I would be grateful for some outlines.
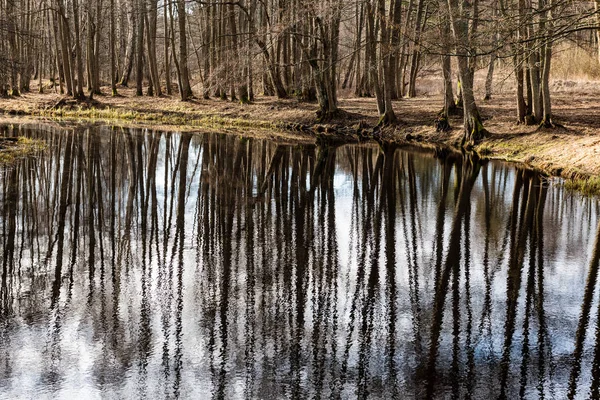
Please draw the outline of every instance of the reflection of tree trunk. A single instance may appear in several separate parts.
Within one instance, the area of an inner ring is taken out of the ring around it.
[[[506,317],[504,339],[504,350],[500,365],[500,398],[507,398],[507,383],[510,366],[510,359],[512,346],[516,324],[519,294],[521,290],[522,272],[525,253],[525,245],[533,225],[536,200],[535,186],[540,183],[537,177],[527,176],[525,182],[529,184],[522,193],[520,226],[512,228],[514,232],[518,232],[511,241],[510,255],[508,268],[507,285],[507,290]],[[527,368],[527,354],[523,357],[524,368]],[[522,171],[523,174],[530,174],[530,171]],[[525,341],[524,345],[528,345]]]
[[[68,136],[63,161],[62,178],[61,176],[60,190],[59,211],[57,225],[57,252],[55,270],[54,281],[52,289],[52,306],[54,307],[59,300],[62,275],[63,249],[64,245],[64,237],[68,204],[68,195],[70,184],[70,180],[73,163],[72,150],[74,133],[67,134]]]
[[[404,181],[408,183],[408,200],[404,196],[406,189],[402,188],[400,192],[400,204],[402,215],[402,224],[405,247],[407,257],[409,286],[409,296],[411,305],[411,309],[415,346],[415,351],[420,356],[422,352],[422,336],[421,311],[419,289],[418,244],[418,235],[416,223],[416,214],[418,211],[416,195],[417,190],[414,163],[414,158],[411,153],[402,158],[401,168],[407,170]],[[409,211],[406,210],[405,203],[409,203]],[[402,176],[398,176],[398,180],[402,182]],[[398,169],[400,175],[403,172]],[[410,223],[410,233],[408,226]]]
[[[440,279],[435,283],[436,286],[433,307],[433,316],[432,320],[430,345],[428,365],[427,398],[433,398],[435,394],[436,370],[439,342],[444,313],[445,302],[449,285],[450,278],[452,273],[460,262],[460,257],[461,232],[462,222],[469,207],[471,192],[478,175],[480,167],[476,160],[472,160],[464,157],[462,163],[463,171],[457,203],[455,207],[453,220],[450,232],[448,248],[444,266],[440,275]]]
[[[261,194],[265,192],[271,183],[272,178],[275,172],[280,165],[283,155],[285,152],[285,148],[282,146],[277,146],[277,147],[269,165],[267,173],[260,187],[260,192]]]
[[[355,209],[360,210],[357,214],[359,219],[356,224],[357,228],[357,256],[356,287],[352,296],[352,301],[350,307],[350,318],[348,325],[343,358],[341,367],[340,378],[343,381],[346,377],[355,328],[356,318],[360,316],[357,311],[361,300],[361,294],[364,290],[364,283],[366,278],[368,262],[369,240],[372,236],[375,228],[373,223],[375,206],[372,186],[370,181],[373,175],[372,154],[372,149],[368,149],[363,153],[362,168],[362,178],[361,185],[362,193],[357,190],[354,194],[353,202]],[[380,154],[377,159],[384,157]]]
[[[546,350],[546,341],[549,341],[548,327],[546,321],[544,306],[544,256],[545,258],[544,245],[543,220],[547,191],[547,186],[542,184],[539,189],[540,191],[536,213],[535,230],[534,232],[537,245],[537,285],[538,289],[536,306],[538,313],[538,392],[541,398],[544,394],[544,384],[546,380],[545,376]]]
[[[570,375],[568,397],[570,399],[574,399],[577,393],[577,386],[582,364],[583,358],[585,339],[587,333],[591,308],[592,306],[594,294],[598,278],[598,271],[600,263],[600,222],[597,228],[597,232],[588,272],[579,322],[577,328],[575,339],[575,348],[573,354],[574,361]]]
[[[5,178],[4,185],[8,188],[3,211],[3,233],[5,236],[3,246],[4,247],[2,265],[2,278],[0,290],[0,315],[8,314],[11,301],[9,297],[9,287],[8,282],[9,278],[12,274],[14,266],[15,241],[17,225],[16,218],[17,218],[18,192],[19,169],[13,168],[8,171],[8,179]]]
[[[175,375],[173,388],[175,398],[179,398],[181,378],[183,350],[182,345],[182,327],[183,295],[184,241],[185,243],[185,204],[187,180],[188,162],[189,148],[192,135],[189,133],[184,133],[181,138],[179,164],[179,182],[177,202],[176,231],[172,254],[178,254],[177,277],[177,289],[175,313],[175,336],[174,371]],[[226,298],[227,292],[222,294]],[[226,343],[223,350],[226,351]],[[228,255],[224,252],[224,257]]]
[[[395,226],[396,222],[397,186],[398,180],[395,173],[399,166],[396,157],[396,151],[395,147],[386,149],[382,181],[382,195],[385,202],[385,209],[384,213],[385,223],[385,232],[386,286],[386,292],[388,296],[388,311],[387,315],[388,327],[388,347],[387,362],[390,376],[388,380],[391,387],[391,398],[398,398],[400,394],[397,382],[396,346],[397,300],[396,267],[396,231]]]
[[[436,237],[434,246],[436,259],[435,262],[435,281],[438,282],[440,278],[443,260],[443,246],[444,230],[446,214],[446,203],[448,195],[450,177],[452,170],[452,163],[448,156],[441,160],[442,166],[442,179],[441,184],[442,188],[442,192],[438,203],[436,221],[436,229],[435,227]]]
[[[374,314],[377,301],[377,290],[380,285],[380,270],[379,261],[381,250],[381,228],[383,209],[383,204],[379,203],[375,207],[373,222],[372,242],[369,260],[365,260],[369,268],[366,281],[365,296],[362,300],[362,306],[360,310],[360,328],[359,335],[357,391],[358,398],[368,398],[368,389],[371,379],[369,372],[369,364],[371,357],[371,349],[373,340],[374,320]],[[384,156],[379,154],[377,165],[382,165]]]
[[[482,311],[479,326],[479,334],[483,335],[484,326],[487,326],[487,333],[491,338],[491,332],[492,286],[492,274],[490,270],[490,253],[491,219],[492,205],[490,199],[490,192],[488,180],[488,164],[485,164],[482,176],[482,180],[484,192],[485,212],[485,236],[484,243],[483,266],[483,271],[485,283],[485,291]]]

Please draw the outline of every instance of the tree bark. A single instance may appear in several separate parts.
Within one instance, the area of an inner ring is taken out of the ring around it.
[[[126,87],[128,86],[129,80],[133,69],[135,49],[137,41],[137,26],[139,22],[136,13],[136,4],[137,0],[127,0],[128,7],[127,14],[128,15],[127,34],[127,45],[125,55],[125,61],[124,66],[119,84]]]
[[[112,96],[117,96],[118,94],[116,83],[116,55],[115,46],[116,48],[115,40],[116,36],[115,17],[115,0],[110,0],[110,35],[109,39],[110,55],[110,72],[111,88],[111,92]]]
[[[180,96],[182,101],[186,101],[191,97],[192,93],[189,78],[187,46],[186,23],[186,17],[185,0],[177,0],[178,21],[179,29],[179,52],[180,54],[179,58],[180,84]]]
[[[463,104],[464,128],[464,133],[462,141],[463,145],[467,144],[472,145],[484,138],[487,134],[482,122],[474,96],[473,89],[473,77],[469,64],[469,56],[472,45],[469,31],[470,5],[467,0],[448,0],[448,7],[453,35],[455,43],[462,94]]]
[[[143,96],[144,60],[144,42],[145,8],[145,0],[137,0],[136,3],[137,24],[136,45],[136,96]]]
[[[148,62],[149,71],[154,89],[154,94],[161,97],[162,93],[159,76],[157,63],[156,48],[157,15],[158,0],[149,0],[148,4],[149,8],[146,14],[146,30],[147,34]]]
[[[84,98],[83,83],[83,75],[84,77],[83,68],[82,53],[81,49],[80,36],[79,6],[78,0],[72,0],[73,17],[75,34],[75,50],[76,62],[77,76],[76,89],[74,95],[77,98]]]
[[[545,43],[543,47],[543,67],[541,83],[543,114],[541,120],[541,126],[549,128],[554,126],[552,119],[550,87],[550,81],[549,81],[551,66],[553,38],[554,32],[554,22],[552,18],[552,14],[553,0],[549,0],[547,7],[543,7],[548,10],[542,13],[541,16],[543,23],[540,28],[546,28],[545,37]]]
[[[172,87],[171,74],[170,63],[169,42],[171,33],[170,28],[168,22],[168,14],[167,3],[165,0],[163,7],[163,13],[164,35],[164,40],[163,44],[164,48],[164,62],[166,85],[166,94],[171,96],[172,92]]]
[[[385,4],[385,0],[379,0],[378,8],[378,12],[380,19],[380,27],[381,31],[380,42],[380,59],[383,82],[383,101],[384,109],[380,116],[379,123],[381,125],[397,124],[397,118],[393,109],[392,98],[394,90],[394,81],[393,74],[396,72],[392,70],[392,47],[390,41],[390,31],[386,19]]]

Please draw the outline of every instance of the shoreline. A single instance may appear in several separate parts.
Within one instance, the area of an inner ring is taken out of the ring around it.
[[[436,133],[434,125],[435,116],[441,107],[439,96],[400,100],[394,104],[401,122],[398,126],[373,131],[378,119],[374,98],[340,98],[341,116],[327,124],[315,123],[316,104],[299,102],[294,99],[283,100],[261,97],[254,103],[246,105],[220,100],[193,100],[182,104],[175,96],[158,98],[146,97],[139,98],[125,93],[119,97],[97,96],[93,102],[76,103],[61,95],[29,93],[17,98],[0,98],[0,123],[32,123],[39,122],[80,125],[101,123],[115,126],[149,128],[160,130],[197,132],[208,130],[297,143],[321,140],[339,143],[354,143],[374,140],[374,131],[378,142],[435,149],[439,147],[462,152],[459,145],[462,134],[462,120],[461,116],[449,118],[452,128],[448,133]],[[578,96],[567,94],[554,96],[556,120],[566,128],[547,129],[513,124],[511,120],[511,95],[501,95],[489,102],[480,102],[486,126],[492,134],[472,149],[480,158],[513,162],[548,175],[564,178],[566,187],[577,190],[586,195],[600,195],[600,119],[593,107],[580,108],[594,100],[600,106],[599,94],[592,93]]]

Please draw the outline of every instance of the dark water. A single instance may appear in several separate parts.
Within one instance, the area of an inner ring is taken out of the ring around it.
[[[479,164],[461,156],[437,157],[412,151],[363,146],[321,148],[310,145],[284,145],[223,135],[189,135],[113,128],[64,129],[42,127],[3,129],[3,135],[25,134],[48,141],[49,150],[0,172],[2,278],[0,292],[0,398],[154,398],[230,399],[333,398],[474,398],[598,398],[600,378],[600,310],[597,291],[599,246],[596,242],[599,204],[568,193],[533,173],[500,163]]]

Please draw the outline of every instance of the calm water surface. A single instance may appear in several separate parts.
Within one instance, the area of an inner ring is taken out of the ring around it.
[[[598,202],[568,193],[533,173],[500,163],[481,164],[459,156],[445,157],[404,150],[352,145],[324,148],[311,145],[288,145],[215,134],[196,135],[102,127],[72,129],[33,125],[27,128],[1,128],[1,135],[23,134],[45,140],[49,149],[0,172],[1,277],[0,298],[0,399],[184,398],[191,399],[373,398],[562,399],[600,396],[600,308],[598,298]]]

